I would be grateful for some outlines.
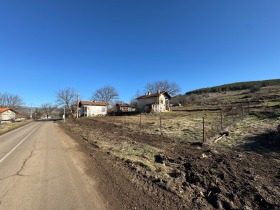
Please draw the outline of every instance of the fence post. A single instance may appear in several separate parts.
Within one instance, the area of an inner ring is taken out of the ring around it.
[[[231,111],[229,112],[231,112],[230,116],[232,117],[232,124],[236,123],[235,122],[234,113],[234,108],[232,107]]]
[[[203,144],[205,141],[205,118],[203,116]]]
[[[162,131],[162,123],[161,112],[159,112],[159,116],[160,126],[160,130],[161,136],[163,134]]]
[[[244,108],[242,103],[242,121],[244,118]]]
[[[221,130],[223,130],[223,113],[221,108],[220,113],[220,120],[221,126]]]
[[[141,112],[140,115],[140,127],[139,125],[140,129],[140,133],[141,131]]]

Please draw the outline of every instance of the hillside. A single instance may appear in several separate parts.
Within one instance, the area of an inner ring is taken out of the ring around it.
[[[171,112],[154,113],[125,116],[104,116],[89,118],[70,119],[65,122],[58,122],[64,131],[75,138],[78,144],[82,145],[89,159],[87,163],[89,173],[93,178],[98,177],[100,190],[106,195],[110,194],[118,203],[121,209],[246,209],[279,209],[280,203],[279,183],[280,149],[280,84],[269,84],[256,88],[228,91],[201,93],[195,93],[178,96],[172,99],[172,103],[179,102],[184,106],[171,106]]]
[[[229,91],[244,90],[248,90],[255,91],[263,87],[271,86],[280,85],[280,79],[274,79],[272,80],[255,81],[239,82],[233,83],[216,86],[207,88],[203,88],[187,92],[186,91],[186,95],[193,94],[207,93],[220,92]]]
[[[225,105],[254,103],[259,104],[265,104],[267,106],[279,104],[280,100],[280,80],[269,80],[265,81],[249,82],[229,84],[227,85],[201,89],[188,92],[184,95],[179,95],[173,98],[171,101],[172,104],[177,104],[179,103],[183,105]]]

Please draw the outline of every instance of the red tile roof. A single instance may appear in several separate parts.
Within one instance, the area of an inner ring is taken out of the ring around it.
[[[79,106],[85,105],[100,106],[106,106],[109,104],[107,102],[95,101],[80,101],[79,104]]]
[[[14,111],[10,108],[0,108],[0,113],[2,113],[8,110],[10,110]]]

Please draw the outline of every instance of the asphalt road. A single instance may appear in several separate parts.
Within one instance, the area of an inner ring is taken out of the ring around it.
[[[98,196],[98,192],[88,186],[88,181],[84,178],[85,176],[82,171],[77,166],[77,164],[69,152],[69,148],[65,147],[65,138],[59,131],[56,124],[52,122],[35,122],[0,136],[0,209],[10,210],[17,209],[53,209],[105,209],[102,199]]]

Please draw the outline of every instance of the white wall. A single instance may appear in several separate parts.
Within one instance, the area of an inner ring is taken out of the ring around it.
[[[15,115],[16,115],[13,111],[9,110],[6,111],[0,114],[0,120],[10,120],[15,119]]]
[[[166,109],[166,102],[165,97],[162,93],[159,97],[160,98],[156,97],[142,99],[138,99],[137,104],[138,108],[140,108],[140,109],[144,107],[144,106],[148,104],[152,104],[156,103],[157,105],[159,102],[159,106],[155,107],[156,110],[153,111],[165,111]]]
[[[106,115],[107,113],[107,106],[92,106],[84,105],[86,106],[83,106],[87,108],[87,112],[86,112],[85,116],[93,116],[102,115]],[[81,110],[83,110],[82,108]]]

